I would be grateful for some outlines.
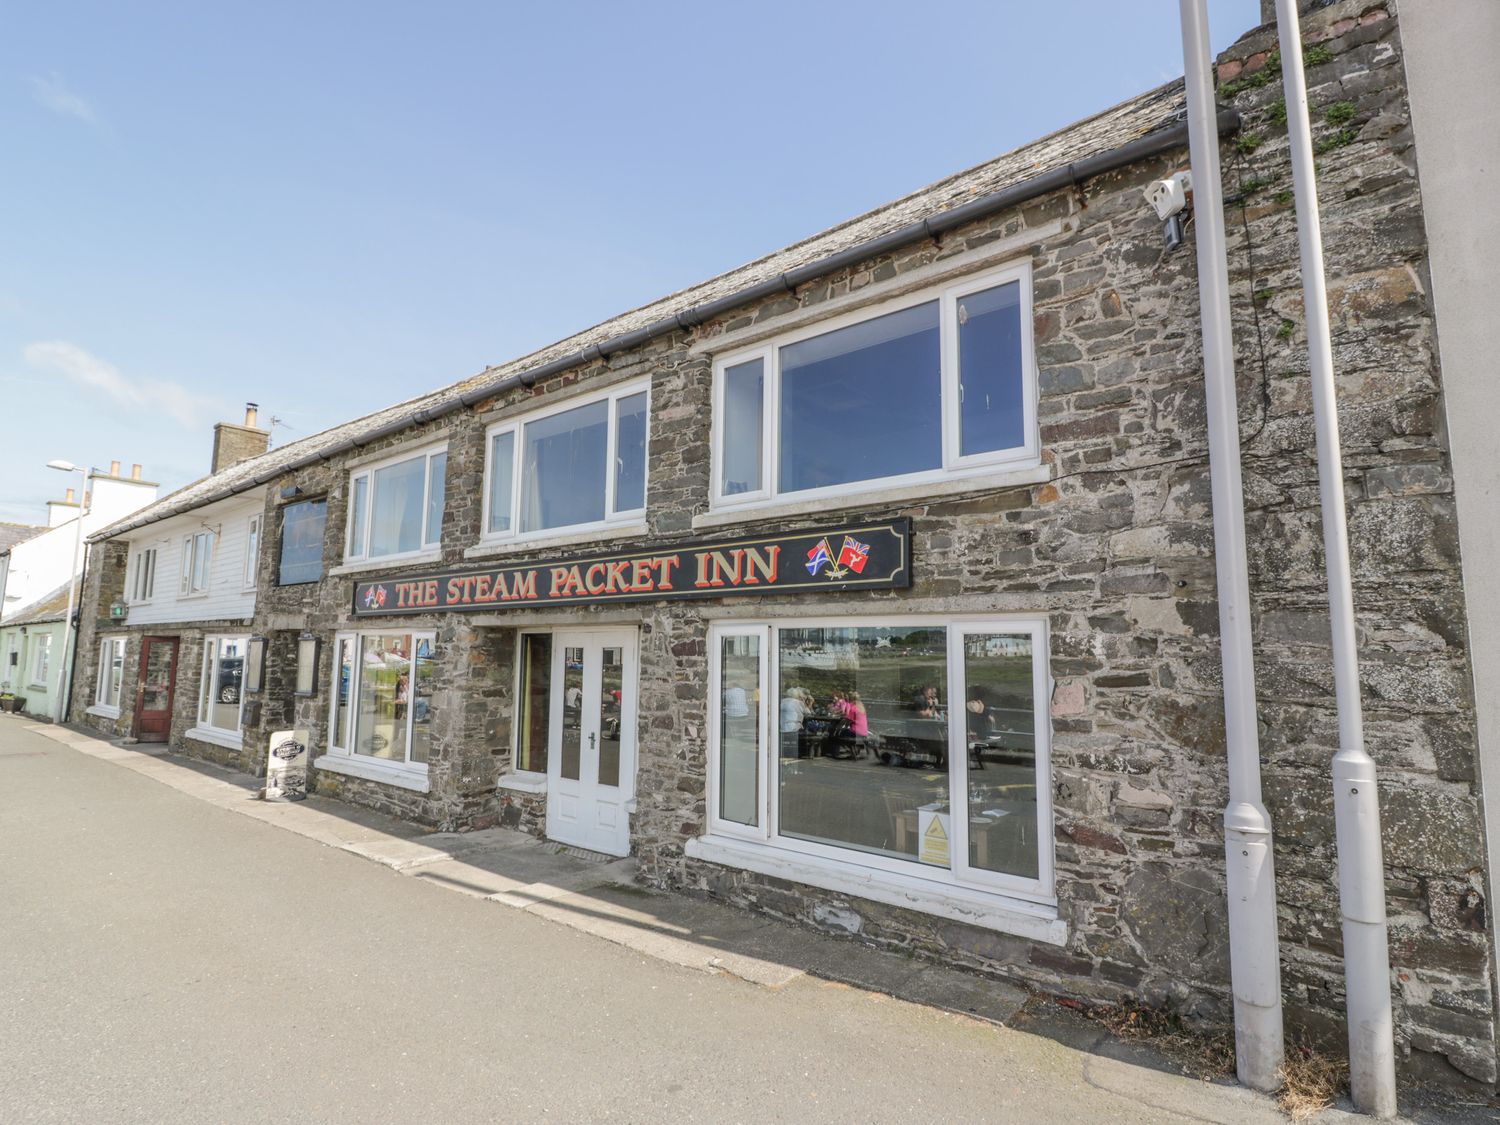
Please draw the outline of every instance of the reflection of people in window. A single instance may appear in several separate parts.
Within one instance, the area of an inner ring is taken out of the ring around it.
[[[942,711],[937,687],[933,685],[927,685],[917,691],[913,699],[912,708],[921,718],[942,718]]]
[[[747,717],[749,713],[747,696],[743,687],[736,685],[724,689],[724,713],[727,718],[742,718]]]
[[[566,690],[564,694],[564,706],[569,710],[580,710],[582,701],[582,688],[576,685],[571,685]]]
[[[803,725],[809,710],[803,691],[799,687],[792,686],[787,688],[780,705],[780,729],[783,757],[803,757],[802,742]]]

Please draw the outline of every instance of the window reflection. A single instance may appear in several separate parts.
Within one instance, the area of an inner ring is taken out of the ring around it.
[[[930,849],[920,855],[919,842],[935,816],[946,815],[948,799],[948,723],[946,691],[946,630],[941,627],[848,627],[779,630],[780,684],[779,834],[851,848],[893,858],[949,865],[946,852]]]
[[[1038,877],[1037,809],[1035,718],[1033,689],[1032,641],[1030,635],[970,634],[963,641],[969,820],[969,865],[979,869],[1033,878]]]

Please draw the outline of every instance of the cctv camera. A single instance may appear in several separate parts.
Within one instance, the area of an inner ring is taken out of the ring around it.
[[[1191,174],[1187,172],[1179,172],[1166,179],[1153,181],[1146,189],[1145,193],[1147,202],[1154,208],[1159,219],[1164,221],[1185,210],[1187,203],[1187,194],[1191,189]]]

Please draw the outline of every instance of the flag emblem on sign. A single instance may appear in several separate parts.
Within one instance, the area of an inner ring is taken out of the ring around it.
[[[824,566],[832,568],[834,564],[833,553],[826,537],[816,544],[808,553],[808,560],[806,565],[811,575],[817,575]]]
[[[860,574],[868,561],[870,546],[856,540],[849,536],[845,536],[839,554],[837,562],[839,567],[847,567]]]
[[[387,600],[387,592],[384,585],[376,585],[367,589],[364,599],[364,605],[366,609],[383,608]]]

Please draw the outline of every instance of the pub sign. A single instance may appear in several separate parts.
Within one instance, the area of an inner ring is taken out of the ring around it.
[[[493,611],[524,606],[555,606],[771,594],[904,588],[910,585],[910,520],[900,519],[792,532],[662,545],[644,549],[476,569],[431,572],[355,583],[353,612],[356,618],[447,611]]]

